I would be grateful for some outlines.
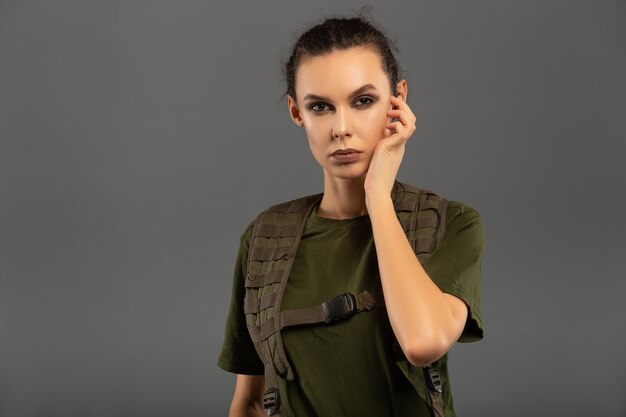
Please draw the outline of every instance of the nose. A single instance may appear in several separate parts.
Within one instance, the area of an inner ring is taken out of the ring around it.
[[[338,139],[351,135],[350,118],[349,111],[338,107],[336,111],[334,124],[333,129],[333,138]]]

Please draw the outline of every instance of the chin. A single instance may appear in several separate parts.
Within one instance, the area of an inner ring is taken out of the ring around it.
[[[360,169],[354,169],[357,167],[351,167],[347,169],[342,168],[336,169],[326,170],[326,174],[330,176],[338,179],[347,180],[351,180],[364,179],[367,173],[367,171]]]

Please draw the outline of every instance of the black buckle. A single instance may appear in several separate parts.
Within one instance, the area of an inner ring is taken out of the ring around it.
[[[435,368],[431,366],[424,366],[424,370],[426,377],[427,384],[431,390],[431,391],[435,391],[441,393],[442,389],[441,379],[439,374]]]
[[[278,388],[270,388],[264,393],[263,398],[263,406],[265,409],[268,416],[274,415],[278,411],[280,407],[280,396]]]
[[[357,309],[356,297],[351,293],[347,292],[336,296],[322,304],[326,324],[336,321],[341,320],[354,314]]]

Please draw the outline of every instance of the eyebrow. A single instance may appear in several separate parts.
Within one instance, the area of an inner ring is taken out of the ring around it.
[[[366,91],[371,89],[376,90],[376,87],[372,84],[366,84],[353,91],[349,96],[349,98],[352,98]],[[327,97],[320,96],[313,94],[308,94],[304,96],[303,101],[311,100],[315,100],[330,101]]]

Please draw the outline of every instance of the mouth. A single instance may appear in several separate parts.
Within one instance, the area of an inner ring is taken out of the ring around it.
[[[335,159],[339,161],[346,162],[352,162],[358,160],[360,156],[361,152],[350,148],[345,149],[340,149],[335,151],[331,156]]]
[[[347,155],[355,153],[359,153],[361,152],[351,148],[347,148],[345,149],[339,149],[334,152],[333,152],[332,156],[343,155]]]

